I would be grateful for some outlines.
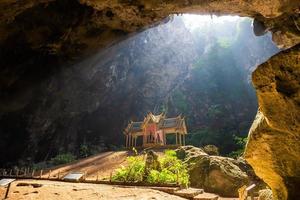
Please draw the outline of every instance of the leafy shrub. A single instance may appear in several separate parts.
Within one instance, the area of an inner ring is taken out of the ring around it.
[[[112,180],[114,181],[118,181],[133,182],[142,181],[143,177],[144,170],[145,166],[145,163],[142,157],[135,156],[131,156],[127,158],[128,166],[124,167],[125,166],[121,166],[121,168],[117,169],[115,174],[112,176]]]
[[[80,159],[81,158],[85,158],[89,156],[90,155],[91,155],[90,151],[87,145],[84,144],[80,145],[79,152]]]
[[[54,164],[52,165],[57,165],[69,163],[75,160],[75,156],[73,154],[69,153],[62,153],[64,154],[59,154],[53,158],[52,157],[51,162]]]
[[[162,169],[160,171],[156,170],[151,170],[147,177],[146,177],[145,181],[149,183],[178,183],[183,186],[187,187],[189,183],[189,176],[187,170],[187,166],[180,160],[176,156],[176,152],[172,150],[167,150],[162,158],[159,159],[160,164]],[[112,181],[120,181],[139,182],[143,181],[143,178],[145,166],[145,160],[140,156],[136,156],[134,157],[132,156],[127,158],[128,166],[125,167],[123,166],[115,171],[117,172],[112,176]]]
[[[176,152],[173,150],[166,150],[165,153],[164,157],[163,157],[159,160],[161,164],[162,168],[162,170],[160,174],[160,178],[159,180],[164,183],[165,182],[175,183],[177,182],[181,185],[187,187],[189,183],[189,177],[186,164],[182,161],[176,157]]]
[[[166,169],[162,169],[162,171],[152,170],[150,172],[149,176],[147,178],[147,182],[152,183],[176,183],[177,181],[177,177],[170,171]]]
[[[232,151],[232,152],[228,154],[228,156],[233,158],[237,158],[243,155],[247,141],[247,137],[242,137],[234,136],[234,140],[237,145],[238,145],[238,149],[236,151]]]

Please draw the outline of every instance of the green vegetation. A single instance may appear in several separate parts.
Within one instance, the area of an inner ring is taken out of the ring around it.
[[[75,160],[75,156],[73,154],[69,153],[61,153],[63,154],[58,154],[58,155],[51,159],[51,162],[53,165],[57,165],[69,163]]]
[[[237,158],[241,156],[242,156],[242,155],[244,152],[247,141],[247,137],[242,137],[234,136],[235,143],[238,145],[238,149],[234,151],[233,151],[229,154],[227,155],[230,157]]]
[[[90,155],[90,151],[87,145],[83,144],[82,144],[79,149],[79,154],[80,158],[85,158],[89,156]]]
[[[76,160],[76,156],[70,153],[59,153],[59,154],[49,160],[36,163],[30,163],[29,165],[25,165],[23,166],[29,167],[36,170],[40,170],[53,167],[57,165],[65,164],[68,163],[72,162]]]
[[[134,182],[139,182],[143,180],[144,169],[145,167],[145,163],[142,157],[138,156],[131,156],[127,158],[128,166],[121,166],[121,168],[117,169],[115,174],[112,176],[112,180],[115,181]]]
[[[128,166],[123,166],[115,171],[117,172],[112,176],[112,181],[136,182],[142,182],[144,181],[148,183],[178,183],[183,186],[187,187],[189,183],[189,176],[187,170],[187,166],[180,160],[176,156],[176,152],[172,150],[166,150],[164,156],[158,159],[159,162],[162,169],[158,170],[152,169],[149,174],[145,178],[145,172],[144,174],[145,166],[145,159],[141,156],[131,156],[127,158]]]

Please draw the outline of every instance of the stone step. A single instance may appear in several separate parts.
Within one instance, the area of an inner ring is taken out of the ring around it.
[[[203,189],[189,188],[185,189],[181,189],[176,191],[174,191],[174,194],[181,197],[188,198],[188,199],[193,198],[198,195],[203,193],[204,191]]]
[[[157,190],[171,194],[174,194],[176,190],[177,192],[179,189],[179,187],[149,187],[152,189]]]
[[[193,196],[193,200],[218,200],[219,196],[214,194],[208,193],[203,193],[198,195],[194,197]]]

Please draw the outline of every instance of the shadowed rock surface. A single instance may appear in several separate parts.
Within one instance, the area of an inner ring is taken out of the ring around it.
[[[214,13],[233,14],[252,17],[256,18],[265,27],[273,32],[273,40],[283,47],[289,47],[299,42],[299,0],[288,0],[284,2],[279,0],[262,2],[258,0],[244,1],[237,0],[223,1],[158,1],[154,0],[146,1],[141,0],[137,1],[98,1],[48,0],[28,0],[22,1],[6,0],[1,2],[0,7],[1,18],[0,25],[1,68],[0,72],[2,77],[0,89],[6,91],[8,98],[29,98],[28,95],[23,97],[20,90],[31,90],[32,86],[51,76],[52,72],[60,68],[62,63],[71,62],[99,49],[109,46],[134,33],[167,20],[170,14],[183,13],[204,13],[209,14]],[[28,78],[32,72],[36,74],[35,78]],[[14,108],[22,106],[24,104],[17,104]]]
[[[186,29],[181,20],[174,20],[171,25],[159,26],[128,39],[87,58],[80,62],[62,69],[55,69],[48,78],[43,79],[40,83],[36,83],[27,87],[26,80],[19,79],[20,85],[13,84],[8,90],[2,90],[0,123],[1,141],[0,150],[9,156],[1,158],[2,162],[16,161],[18,158],[25,157],[32,161],[39,161],[49,159],[61,151],[78,152],[81,143],[86,143],[97,151],[105,150],[112,145],[123,144],[123,138],[122,131],[128,120],[139,120],[143,118],[144,114],[161,104],[171,90],[183,81],[188,74],[190,66],[197,55],[190,32]],[[27,78],[31,79],[40,78],[34,73],[30,73]],[[47,63],[55,68],[55,64],[51,62]],[[184,39],[178,40],[179,36]],[[182,49],[189,49],[183,52]],[[16,135],[19,139],[15,140]]]

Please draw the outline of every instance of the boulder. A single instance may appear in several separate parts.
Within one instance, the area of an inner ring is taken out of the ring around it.
[[[191,146],[180,147],[180,148],[176,150],[177,155],[182,159],[188,164],[188,169],[190,177],[190,182],[192,187],[201,188],[208,192],[216,193],[222,196],[234,197],[238,196],[238,189],[244,185],[248,185],[250,182],[249,178],[246,172],[241,169],[247,169],[246,164],[231,158],[229,158],[218,156],[211,156],[205,153],[203,149]],[[239,167],[243,165],[243,168]]]
[[[195,147],[191,145],[186,145],[188,146],[182,146],[175,150],[176,151],[176,155],[179,159],[183,160],[188,163],[190,163],[194,160],[199,157],[206,156],[208,155],[203,149]]]
[[[208,154],[209,155],[214,155],[218,156],[219,154],[218,147],[217,147],[214,145],[207,145],[203,147],[204,152]]]
[[[226,196],[233,197],[238,196],[238,189],[244,185],[248,185],[250,182],[246,172],[243,172],[236,164],[233,159],[223,157],[215,156],[205,156],[199,158],[189,169],[191,185],[195,187],[202,188],[206,191],[216,193],[222,196]]]

